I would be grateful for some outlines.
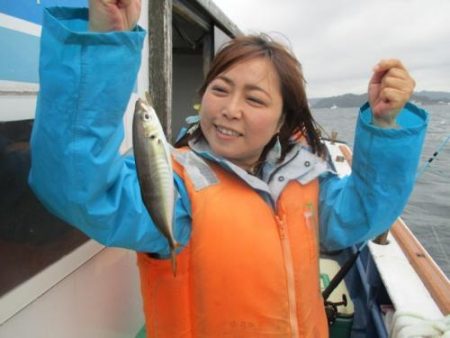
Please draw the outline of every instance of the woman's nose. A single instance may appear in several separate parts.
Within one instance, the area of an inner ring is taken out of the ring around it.
[[[229,119],[233,119],[240,118],[242,115],[242,107],[239,101],[239,99],[235,98],[231,98],[223,108],[222,107],[221,113],[223,116]]]

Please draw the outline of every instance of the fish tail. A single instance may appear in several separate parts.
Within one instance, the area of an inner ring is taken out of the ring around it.
[[[174,245],[171,249],[171,260],[172,270],[174,277],[176,277],[177,269],[177,262],[176,257],[177,259],[176,249],[180,246],[178,242],[177,244],[176,241]]]
[[[176,254],[175,249],[172,249],[171,252],[171,260],[172,270],[174,277],[176,277],[177,267]]]

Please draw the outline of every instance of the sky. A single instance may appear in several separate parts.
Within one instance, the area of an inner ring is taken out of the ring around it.
[[[245,33],[267,33],[290,46],[301,63],[307,83],[307,93],[309,97],[322,97],[351,93],[360,94],[366,92],[373,66],[381,59],[394,58],[400,59],[416,81],[416,91],[429,90],[450,92],[450,0],[444,0],[275,0],[214,0],[215,4]]]

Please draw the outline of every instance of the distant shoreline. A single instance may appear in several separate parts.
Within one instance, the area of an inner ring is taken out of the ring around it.
[[[338,108],[349,108],[358,107],[365,103],[368,99],[367,94],[354,94],[348,93],[337,96],[318,98],[313,98],[308,101],[311,108],[329,108],[333,109]],[[426,91],[420,91],[413,94],[411,101],[416,104],[424,106],[433,105],[450,105],[450,92]]]

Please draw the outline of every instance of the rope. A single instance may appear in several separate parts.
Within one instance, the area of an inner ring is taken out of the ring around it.
[[[393,317],[393,320],[389,336],[391,338],[450,338],[450,315],[436,320],[431,320],[415,313],[404,311],[396,311]]]

